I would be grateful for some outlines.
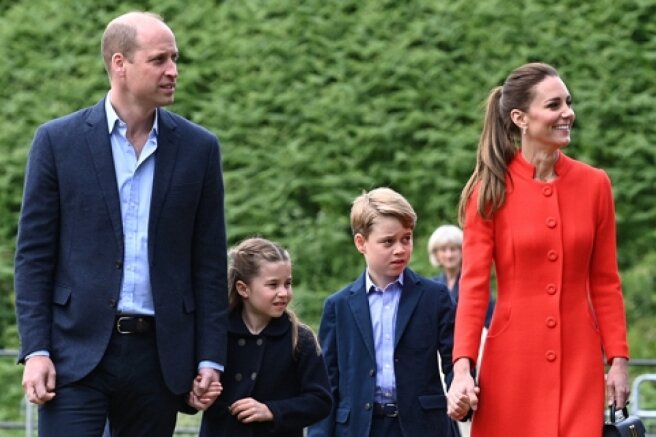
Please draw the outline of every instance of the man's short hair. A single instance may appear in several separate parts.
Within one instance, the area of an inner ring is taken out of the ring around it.
[[[149,12],[129,12],[116,18],[109,23],[104,31],[101,43],[101,51],[106,69],[109,75],[112,56],[116,53],[122,53],[131,63],[135,52],[138,48],[137,37],[137,28],[135,18],[139,16],[147,16],[155,19],[164,22],[163,18],[157,14]]]

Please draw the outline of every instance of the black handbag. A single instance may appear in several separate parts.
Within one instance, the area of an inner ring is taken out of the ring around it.
[[[645,437],[646,430],[644,425],[640,418],[636,415],[629,415],[627,407],[622,408],[623,419],[616,421],[616,410],[614,405],[610,405],[610,422],[604,423],[602,437]]]

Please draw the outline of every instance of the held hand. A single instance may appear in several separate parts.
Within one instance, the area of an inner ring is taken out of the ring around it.
[[[478,405],[478,394],[480,390],[475,384],[475,382],[469,371],[469,364],[467,359],[460,359],[454,366],[454,377],[447,395],[447,414],[454,420],[462,420],[471,409],[475,411]]]
[[[204,411],[209,408],[222,392],[223,388],[220,382],[215,381],[210,384],[209,388],[204,395],[199,396],[195,395],[193,390],[189,392],[186,398],[187,404],[196,409],[200,411]]]
[[[198,374],[195,378],[192,385],[192,390],[188,396],[187,402],[195,408],[200,409],[199,406],[203,406],[203,410],[209,408],[222,391],[222,387],[220,384],[220,376],[219,372],[211,368],[200,368]]]
[[[55,388],[56,374],[54,365],[51,359],[47,356],[34,356],[26,360],[23,376],[22,384],[24,392],[29,402],[39,405],[43,404],[51,400],[55,397]]]
[[[273,415],[268,407],[264,404],[259,402],[252,398],[243,398],[233,403],[230,408],[231,414],[237,418],[240,422],[245,423],[258,422],[273,421]]]
[[[628,371],[628,364],[626,358],[616,357],[613,360],[610,368],[606,377],[606,387],[608,404],[609,406],[614,404],[617,408],[623,408],[628,401],[630,393]]]

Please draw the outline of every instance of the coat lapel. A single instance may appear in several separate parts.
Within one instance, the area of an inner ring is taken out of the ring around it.
[[[121,253],[123,252],[123,234],[120,203],[110,138],[105,110],[105,99],[103,99],[91,109],[89,115],[86,120],[87,124],[85,135],[87,146],[91,155],[94,167],[102,193],[104,199],[107,206],[108,212]]]
[[[176,130],[176,125],[172,118],[165,110],[158,109],[158,130],[157,149],[155,153],[155,166],[149,223],[149,235],[152,236],[156,235],[156,230],[157,220],[160,215],[166,196],[175,165],[176,159],[180,144]],[[149,238],[149,259],[154,260],[154,238]]]
[[[371,359],[375,361],[375,353],[373,339],[373,332],[368,300],[365,288],[365,279],[364,274],[354,282],[350,291],[348,302],[360,334],[368,352],[370,355]]]
[[[411,317],[418,303],[423,292],[423,289],[419,287],[419,281],[415,274],[410,269],[405,269],[404,274],[404,283],[398,307],[396,323],[394,348],[396,348]]]

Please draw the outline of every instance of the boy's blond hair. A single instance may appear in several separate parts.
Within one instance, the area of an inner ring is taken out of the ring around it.
[[[372,226],[375,222],[380,216],[397,218],[403,226],[414,230],[416,224],[417,216],[413,208],[407,200],[399,193],[389,188],[384,187],[380,187],[364,193],[359,196],[353,201],[350,215],[351,227],[353,235],[360,234],[367,238],[371,232]]]

